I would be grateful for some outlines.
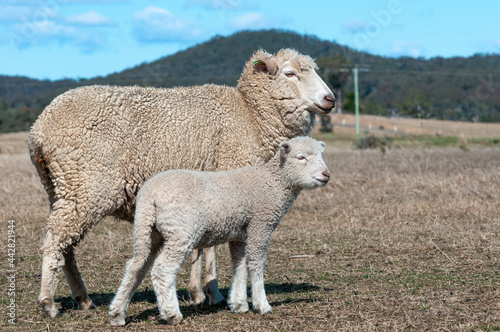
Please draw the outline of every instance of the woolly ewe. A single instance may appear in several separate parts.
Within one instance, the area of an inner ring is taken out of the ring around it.
[[[328,113],[334,105],[334,97],[326,85],[315,72],[316,66],[312,59],[287,48],[273,56],[263,51],[257,51],[246,64],[236,88],[214,85],[163,89],[138,87],[92,86],[77,88],[60,95],[48,106],[32,127],[28,143],[31,157],[49,197],[50,209],[42,251],[43,255],[41,285],[39,300],[45,313],[54,319],[59,313],[54,303],[59,269],[62,267],[79,310],[94,307],[76,265],[74,247],[104,216],[111,215],[133,222],[137,192],[144,182],[156,173],[171,169],[187,169],[207,171],[227,170],[250,165],[262,165],[272,157],[281,141],[309,133],[313,124],[314,112]],[[215,251],[211,248],[207,253],[206,289],[211,304],[224,300],[217,287],[215,265]],[[193,255],[194,262],[188,290],[194,304],[204,302],[205,296],[201,287],[201,265],[200,252],[195,251]]]
[[[133,294],[142,281],[150,266],[154,265],[151,274],[161,317],[171,324],[179,324],[182,320],[176,293],[176,276],[188,254],[194,249],[201,249],[229,242],[234,278],[229,297],[229,306],[233,312],[243,313],[249,310],[246,295],[248,272],[251,280],[253,309],[260,314],[268,314],[272,311],[265,294],[263,272],[271,235],[298,195],[301,190],[323,186],[330,180],[330,174],[322,158],[325,143],[304,137],[298,137],[280,144],[279,152],[263,166],[250,166],[226,172],[200,172],[184,170],[173,170],[160,173],[146,182],[138,194],[134,226],[134,257],[127,263],[125,276],[110,307],[111,325],[124,325],[126,312]]]

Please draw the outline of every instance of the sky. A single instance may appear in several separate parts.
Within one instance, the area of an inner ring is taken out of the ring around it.
[[[477,53],[500,54],[500,0],[457,1],[453,0],[353,0],[349,1],[239,0],[181,0],[175,1],[141,0],[0,0],[0,75],[19,75],[38,79],[87,78],[103,76],[172,54],[208,40],[216,35],[227,36],[243,30],[282,29],[310,35],[374,54],[393,57],[406,56],[429,58],[434,57],[470,56]]]

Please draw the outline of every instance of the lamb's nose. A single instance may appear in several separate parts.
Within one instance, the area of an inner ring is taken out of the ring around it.
[[[324,176],[326,177],[324,178],[330,179],[330,175],[329,171],[326,171],[321,174]]]

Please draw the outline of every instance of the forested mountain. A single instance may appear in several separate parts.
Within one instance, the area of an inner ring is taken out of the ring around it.
[[[211,83],[235,85],[245,62],[256,49],[261,48],[273,53],[284,47],[292,47],[317,59],[323,77],[342,98],[344,111],[353,111],[353,88],[351,67],[360,66],[359,78],[360,86],[361,111],[365,113],[477,121],[500,121],[500,55],[476,55],[472,57],[434,58],[428,60],[405,57],[401,58],[388,58],[355,51],[332,42],[284,31],[268,30],[241,32],[228,37],[215,37],[206,42],[169,56],[106,76],[80,80],[42,81],[23,77],[0,76],[0,132],[27,130],[42,110],[55,96],[74,87],[94,84],[133,85],[165,87]]]

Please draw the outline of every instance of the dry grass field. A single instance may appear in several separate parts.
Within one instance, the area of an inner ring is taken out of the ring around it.
[[[327,186],[301,195],[273,235],[265,271],[265,283],[269,301],[274,310],[272,315],[260,316],[253,313],[233,314],[225,307],[190,307],[185,290],[190,269],[186,265],[178,277],[178,291],[184,322],[176,327],[170,327],[160,320],[149,276],[135,295],[130,307],[125,328],[111,328],[108,323],[108,307],[123,275],[125,262],[131,257],[131,224],[107,218],[88,234],[77,250],[77,257],[84,280],[97,309],[90,311],[75,311],[68,287],[61,274],[55,301],[64,314],[54,322],[42,316],[37,300],[40,278],[41,257],[38,252],[43,237],[45,220],[48,214],[48,201],[26,151],[16,147],[24,145],[26,133],[0,137],[0,142],[10,141],[10,153],[0,153],[0,235],[2,272],[0,276],[2,306],[0,324],[2,330],[25,331],[106,331],[110,330],[145,331],[156,329],[179,331],[354,331],[390,330],[500,331],[500,149],[490,148],[463,150],[456,148],[411,148],[391,149],[385,155],[378,150],[327,147],[324,156],[334,178]],[[7,245],[9,219],[15,221],[16,245],[15,278],[16,324],[9,324],[6,306],[9,302]],[[232,280],[227,245],[218,249],[218,276],[222,293],[226,296]]]

